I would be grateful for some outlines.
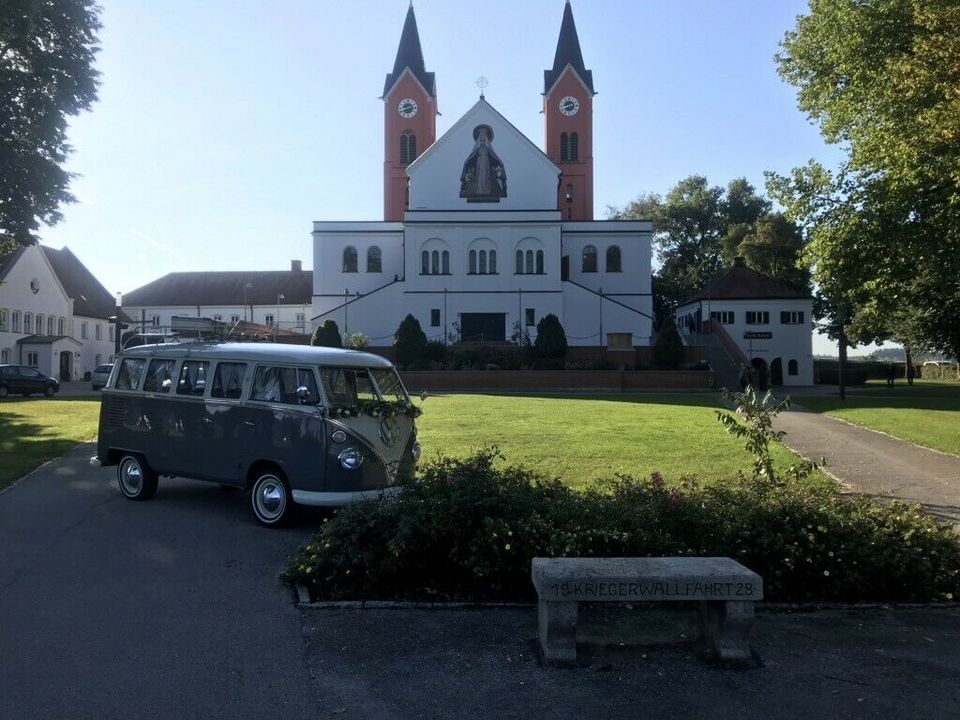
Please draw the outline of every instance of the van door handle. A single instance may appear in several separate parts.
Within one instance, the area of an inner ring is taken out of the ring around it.
[[[206,423],[211,423],[214,421],[210,418],[205,416],[205,417],[202,418],[202,421]]]
[[[252,426],[251,427],[256,425],[256,423],[252,421],[243,421],[245,425],[250,426]]]

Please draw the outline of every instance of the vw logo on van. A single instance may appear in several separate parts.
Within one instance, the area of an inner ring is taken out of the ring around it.
[[[390,446],[395,445],[399,438],[400,434],[400,429],[396,420],[390,417],[384,417],[380,420],[379,429],[379,434],[381,439],[385,445]]]

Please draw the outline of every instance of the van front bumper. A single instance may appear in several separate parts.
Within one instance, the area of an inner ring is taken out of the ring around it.
[[[89,459],[89,465],[96,467],[103,467],[103,462],[96,456],[94,456]]]
[[[323,507],[339,507],[366,500],[373,500],[395,496],[401,492],[402,488],[398,486],[393,486],[380,489],[363,491],[337,491],[331,492],[296,490],[291,491],[294,502],[301,505]]]

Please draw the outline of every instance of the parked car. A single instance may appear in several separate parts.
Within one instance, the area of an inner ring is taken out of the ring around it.
[[[61,389],[59,383],[56,379],[46,376],[33,367],[17,365],[0,365],[0,399],[4,398],[11,394],[19,394],[25,397],[35,394],[53,395]]]
[[[113,368],[113,364],[104,364],[96,367],[92,374],[92,389],[97,390],[101,389],[106,386],[109,379],[109,375]]]

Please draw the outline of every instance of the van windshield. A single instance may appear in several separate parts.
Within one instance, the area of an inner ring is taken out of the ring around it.
[[[324,390],[331,406],[338,407],[351,407],[377,401],[406,402],[407,399],[395,370],[371,370],[364,368],[320,367],[320,374]],[[380,387],[383,396],[377,393],[376,387]]]
[[[372,371],[376,383],[384,400],[405,403],[409,400],[405,391],[398,375],[394,368],[379,368]]]

